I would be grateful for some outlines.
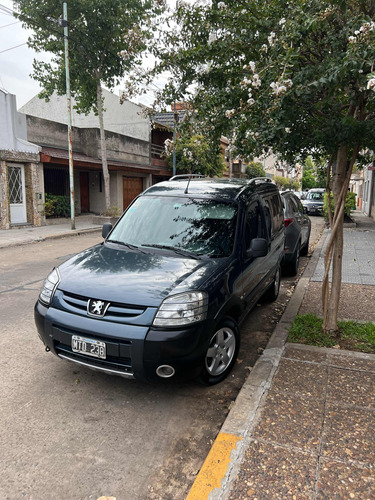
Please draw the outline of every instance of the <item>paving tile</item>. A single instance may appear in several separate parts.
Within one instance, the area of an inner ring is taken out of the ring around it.
[[[318,365],[292,360],[282,358],[277,372],[273,381],[273,390],[278,391],[290,392],[298,396],[311,397],[319,399],[323,399],[325,396],[325,388],[327,381],[327,367],[322,365]]]
[[[290,358],[295,360],[304,361],[308,361],[318,363],[324,363],[327,358],[327,354],[316,350],[312,350],[299,347],[300,346],[287,345],[283,354],[283,358]]]
[[[375,266],[370,265],[375,261],[375,238],[374,233],[364,233],[360,231],[352,230],[344,230],[344,246],[345,250],[343,254],[342,267],[342,282],[346,283],[368,285],[375,285]],[[324,274],[324,250],[328,241],[328,237],[327,239],[311,281],[322,281]]]
[[[327,359],[327,364],[332,365],[338,367],[342,367],[349,370],[351,369],[358,370],[366,372],[375,372],[375,357],[373,354],[372,359],[368,359],[359,357],[349,356],[337,354],[328,354]]]
[[[366,372],[362,372],[344,369],[329,367],[329,372],[327,394],[327,399],[333,401],[339,402],[346,405],[357,405],[375,409],[375,373]]]
[[[324,409],[324,402],[321,400],[315,400],[312,398],[302,398],[286,395],[284,393],[270,392],[261,415],[261,419],[253,434],[256,439],[260,439],[300,448],[304,451],[309,451],[318,454]]]
[[[346,408],[327,403],[327,406],[323,433],[322,438],[322,455],[326,457],[333,457],[345,460],[349,459],[369,464],[375,465],[375,412],[370,410],[357,409],[352,407]]]
[[[375,321],[375,309],[373,305],[375,302],[375,286],[355,284],[343,284],[341,288],[339,311],[339,319],[350,319],[362,321]],[[322,317],[321,288],[321,283],[314,283],[310,281],[298,314],[303,314],[312,313]]]
[[[348,465],[336,462],[323,460],[320,466],[320,475],[318,485],[318,491],[317,500],[332,500],[353,499],[370,500],[374,498],[375,494],[375,472],[374,468],[364,467],[359,467],[352,465]]]
[[[270,444],[261,443],[254,440],[250,445],[238,476],[235,481],[229,499],[234,500],[254,499],[263,500],[293,498],[300,500],[313,499],[317,459],[309,454],[290,450]]]

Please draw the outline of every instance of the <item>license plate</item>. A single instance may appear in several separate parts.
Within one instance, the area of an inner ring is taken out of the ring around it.
[[[84,354],[98,358],[102,359],[106,359],[106,344],[103,342],[87,338],[81,337],[73,334],[72,339],[71,347],[73,352]]]

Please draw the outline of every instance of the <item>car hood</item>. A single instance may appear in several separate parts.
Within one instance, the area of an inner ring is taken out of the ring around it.
[[[227,259],[207,259],[201,260],[173,255],[165,255],[161,253],[146,253],[124,249],[117,249],[104,245],[98,245],[84,251],[67,261],[59,267],[61,278],[58,289],[75,294],[102,300],[137,305],[158,307],[165,298],[169,295],[199,288],[212,274],[217,272]]]

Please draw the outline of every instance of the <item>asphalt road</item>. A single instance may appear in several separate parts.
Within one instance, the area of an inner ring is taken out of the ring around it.
[[[119,500],[169,499],[177,500],[185,498],[239,390],[266,343],[291,294],[297,278],[283,280],[279,300],[272,304],[259,304],[241,327],[242,345],[235,368],[227,380],[209,389],[194,382],[185,383],[149,384],[110,376],[77,367],[45,352],[34,327],[33,308],[43,280],[50,270],[73,254],[100,241],[98,233],[43,242],[0,250],[0,395],[0,499],[72,500],[85,499],[95,500],[101,496],[112,496]],[[311,243],[316,240],[323,226],[322,218],[311,218],[315,221]],[[301,268],[308,261],[301,257]]]

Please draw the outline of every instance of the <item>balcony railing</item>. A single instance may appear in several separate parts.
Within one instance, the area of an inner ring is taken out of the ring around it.
[[[151,154],[153,158],[156,158],[161,159],[162,152],[163,153],[165,152],[164,147],[156,144],[151,144]]]

